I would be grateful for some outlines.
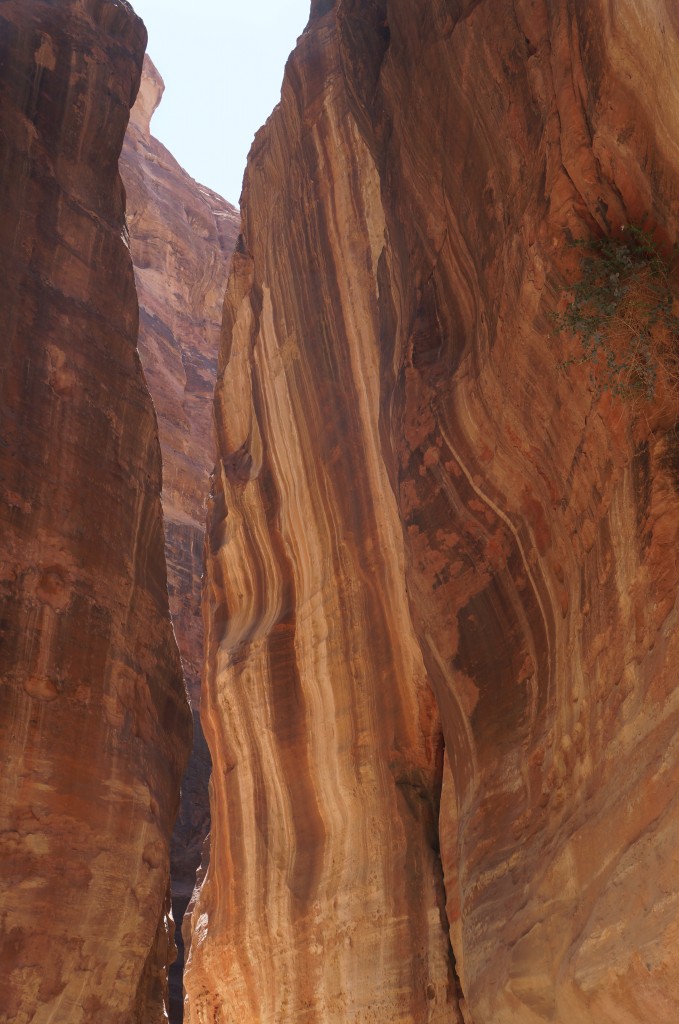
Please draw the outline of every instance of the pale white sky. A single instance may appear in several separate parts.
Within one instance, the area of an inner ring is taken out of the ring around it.
[[[139,16],[144,20],[149,34],[148,52],[166,83],[165,95],[152,123],[152,133],[163,142],[189,174],[238,206],[246,157],[256,130],[264,123],[278,101],[285,62],[307,22],[311,0],[133,0],[129,0]]]

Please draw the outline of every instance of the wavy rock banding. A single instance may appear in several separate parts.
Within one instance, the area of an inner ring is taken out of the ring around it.
[[[216,406],[220,452],[210,509],[207,590],[207,668],[202,717],[214,760],[211,863],[194,914],[187,988],[191,1024],[429,1022],[600,1024],[674,1022],[679,994],[677,868],[678,701],[676,403],[667,395],[640,411],[589,389],[587,367],[563,371],[569,341],[554,338],[550,317],[578,264],[566,240],[640,224],[666,246],[679,234],[679,22],[675,5],[531,0],[318,2],[287,67],[281,103],[255,141],[245,177],[242,235],[230,276]]]
[[[169,840],[178,803],[179,782],[190,744],[190,715],[169,614],[160,499],[161,467],[156,421],[136,350],[138,308],[126,231],[118,160],[131,106],[137,92],[146,37],[143,25],[123,0],[5,0],[0,6],[0,191],[4,200],[0,225],[0,315],[3,324],[0,352],[0,751],[0,959],[3,977],[0,1021],[15,1024],[43,1021],[52,1024],[150,1024],[164,1020],[170,937],[168,931]]]

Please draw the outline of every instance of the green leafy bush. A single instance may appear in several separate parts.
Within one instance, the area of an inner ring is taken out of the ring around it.
[[[579,280],[568,290],[568,302],[564,310],[554,315],[558,330],[576,335],[580,348],[579,354],[565,361],[564,366],[582,362],[590,366],[590,380],[597,393],[608,391],[625,398],[653,399],[660,385],[664,391],[679,393],[679,316],[675,315],[676,252],[669,259],[664,257],[651,237],[636,227],[627,227],[620,238],[604,238],[572,243],[582,251]]]

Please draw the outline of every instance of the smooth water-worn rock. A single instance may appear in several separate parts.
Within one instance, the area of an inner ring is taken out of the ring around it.
[[[679,20],[675,4],[560,0],[316,1],[308,28],[288,64],[281,103],[252,146],[243,198],[243,235],[231,269],[217,400],[220,455],[210,510],[204,722],[214,761],[211,862],[195,911],[187,985],[191,1024],[316,1024],[466,1021],[475,1024],[671,1024],[679,1001],[678,777],[679,773],[677,402],[661,388],[653,402],[628,403],[590,386],[588,366],[563,366],[577,351],[549,320],[579,265],[569,241],[642,225],[666,248],[679,232]]]
[[[169,943],[166,898],[169,876],[169,844],[190,737],[190,716],[168,606],[160,497],[161,465],[155,417],[136,351],[138,308],[124,219],[124,193],[117,166],[130,109],[137,92],[146,37],[143,25],[123,0],[4,0],[0,5],[0,421],[0,865],[0,1020],[12,1024],[152,1024],[163,1020]]]
[[[204,839],[209,829],[208,788],[210,761],[199,718],[203,641],[201,597],[206,505],[215,452],[212,412],[223,304],[229,261],[239,231],[239,217],[232,205],[193,180],[150,132],[150,121],[165,87],[149,56],[145,58],[139,94],[132,112],[121,159],[121,172],[126,191],[127,220],[140,308],[139,351],[158,419],[163,465],[163,503],[170,606],[194,717],[194,747],[182,785],[182,799],[171,850],[172,903],[177,929],[178,959],[170,974],[171,1020],[181,1020],[183,949],[181,921],[192,894]]]

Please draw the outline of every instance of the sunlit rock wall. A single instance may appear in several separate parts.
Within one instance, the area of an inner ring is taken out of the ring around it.
[[[204,722],[214,760],[211,864],[196,908],[187,985],[191,1024],[464,1022],[476,1024],[671,1024],[679,998],[677,857],[678,813],[677,403],[661,390],[654,403],[629,404],[590,388],[588,366],[563,369],[573,344],[555,336],[550,318],[579,262],[566,240],[643,225],[667,248],[679,228],[679,15],[673,2],[541,0],[316,0],[311,21],[287,67],[282,99],[251,151],[243,200],[243,232],[230,277],[216,408],[220,451],[210,510]]]
[[[160,499],[161,467],[156,422],[136,351],[138,307],[124,221],[124,195],[117,162],[137,88],[146,38],[143,26],[123,0],[5,0],[0,5],[0,421],[0,861],[0,1021],[15,1024],[125,1024],[163,1021],[169,941],[166,920],[170,838],[190,736],[190,718],[168,606]]]

